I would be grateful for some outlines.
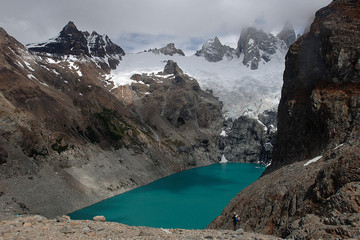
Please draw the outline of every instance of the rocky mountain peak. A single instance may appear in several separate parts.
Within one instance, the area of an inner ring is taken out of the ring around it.
[[[70,21],[61,31],[56,38],[50,39],[46,42],[35,44],[29,44],[28,47],[29,51],[38,53],[43,54],[47,53],[52,54],[59,56],[66,55],[74,55],[78,56],[83,55],[90,56],[89,51],[87,45],[87,41],[84,34],[78,30],[74,23]]]
[[[67,25],[63,28],[62,32],[65,33],[70,33],[79,32],[79,31],[74,23],[75,22],[69,21]]]
[[[99,63],[103,68],[109,68],[114,69],[119,63],[125,53],[121,47],[112,42],[107,35],[101,35],[94,31],[90,34],[86,31],[83,32],[77,29],[76,25],[71,20],[62,30],[56,38],[49,39],[48,41],[41,43],[27,45],[29,50],[30,51],[41,55],[44,54],[51,54],[59,57],[69,55],[93,57],[102,58]],[[106,55],[108,59],[104,59]]]
[[[296,40],[296,34],[294,30],[293,26],[290,22],[286,22],[286,23],[280,33],[277,34],[277,37],[285,42],[288,47],[290,47]]]
[[[166,45],[168,46],[163,47],[159,49],[155,48],[156,49],[150,49],[149,51],[154,53],[157,54],[161,54],[159,53],[166,55],[173,56],[175,54],[182,55],[180,56],[185,56],[184,52],[180,49],[178,49],[176,48],[174,43],[170,43]]]
[[[226,56],[230,61],[235,55],[235,50],[232,48],[228,46],[222,44],[218,38],[218,37],[213,38],[215,39],[209,39],[202,47],[202,49],[196,52],[195,55],[198,56],[204,57],[207,61],[212,62],[217,62],[223,60],[224,56]]]

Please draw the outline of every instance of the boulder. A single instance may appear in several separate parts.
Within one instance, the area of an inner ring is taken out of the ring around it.
[[[95,216],[94,218],[93,216],[93,221],[104,222],[106,221],[106,218],[103,216]]]

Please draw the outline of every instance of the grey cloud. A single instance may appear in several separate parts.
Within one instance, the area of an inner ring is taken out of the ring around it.
[[[163,35],[165,40],[178,41],[178,45],[186,46],[190,48],[194,47],[196,43],[191,43],[191,39],[206,40],[215,36],[219,36],[221,40],[233,35],[238,35],[244,26],[256,26],[268,31],[280,30],[286,20],[291,20],[298,29],[304,28],[310,16],[314,14],[316,10],[327,5],[331,0],[201,0],[106,0],[102,1],[92,0],[81,1],[77,0],[34,0],[30,1],[14,0],[1,0],[0,19],[0,26],[2,27],[21,42],[26,43],[43,41],[56,35],[69,20],[74,21],[80,30],[95,31],[103,34],[107,34],[119,44],[130,45],[129,49],[138,49],[143,42],[138,39],[134,42],[129,36],[147,36],[145,50],[147,46],[158,47]],[[127,43],[123,41],[131,41]]]

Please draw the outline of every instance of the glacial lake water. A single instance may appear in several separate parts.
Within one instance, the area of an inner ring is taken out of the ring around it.
[[[71,219],[92,219],[94,216],[101,215],[105,216],[107,221],[118,222],[134,226],[144,226],[164,228],[203,229],[213,220],[220,215],[223,209],[236,194],[259,178],[266,167],[254,164],[236,163],[228,163],[224,164],[220,163],[204,167],[197,168],[181,172],[158,180],[149,184],[113,197],[77,211],[70,214]]]

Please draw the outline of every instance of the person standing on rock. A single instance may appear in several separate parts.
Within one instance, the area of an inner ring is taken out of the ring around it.
[[[239,218],[237,214],[236,213],[235,211],[233,214],[232,221],[233,219],[233,227],[235,232],[237,227],[237,223],[239,220]]]

